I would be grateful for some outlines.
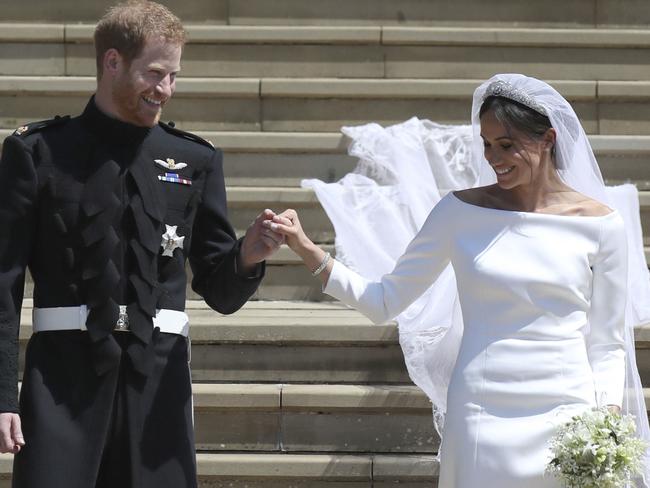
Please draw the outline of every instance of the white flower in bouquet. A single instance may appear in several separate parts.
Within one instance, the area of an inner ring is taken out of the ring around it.
[[[631,478],[640,472],[642,467],[641,459],[647,447],[645,442],[635,436],[634,416],[614,413],[604,407],[589,410],[581,415],[572,417],[571,421],[560,427],[556,435],[550,441],[553,458],[547,467],[547,472],[557,476],[567,488],[620,488],[631,482]]]

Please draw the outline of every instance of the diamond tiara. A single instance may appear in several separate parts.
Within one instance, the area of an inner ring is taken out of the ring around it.
[[[506,81],[498,80],[491,83],[487,88],[485,94],[484,99],[490,96],[497,96],[507,98],[522,104],[531,109],[534,110],[543,115],[548,116],[546,109],[541,105],[532,97],[518,88],[516,88]]]

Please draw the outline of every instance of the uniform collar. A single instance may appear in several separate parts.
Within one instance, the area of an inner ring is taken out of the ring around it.
[[[103,112],[98,108],[93,94],[81,116],[81,117],[88,127],[99,136],[103,138],[107,138],[122,143],[127,142],[137,143],[142,141],[150,132],[152,128],[138,126],[119,120],[108,115]]]

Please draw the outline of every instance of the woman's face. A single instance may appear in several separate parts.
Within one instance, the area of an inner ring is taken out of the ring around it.
[[[512,189],[521,185],[529,185],[535,182],[540,174],[545,168],[542,164],[548,142],[546,137],[541,139],[528,137],[513,130],[508,130],[496,117],[493,110],[489,110],[480,118],[481,130],[481,135],[484,145],[484,156],[496,174],[498,185],[504,189]]]

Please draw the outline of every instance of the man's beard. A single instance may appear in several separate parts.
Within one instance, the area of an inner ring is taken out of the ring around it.
[[[116,81],[113,87],[112,92],[113,101],[120,117],[124,120],[134,125],[146,127],[154,127],[158,122],[161,115],[161,110],[158,111],[153,122],[149,122],[149,118],[143,118],[139,112],[139,104],[142,96],[135,90],[130,80],[127,78],[125,79]]]

